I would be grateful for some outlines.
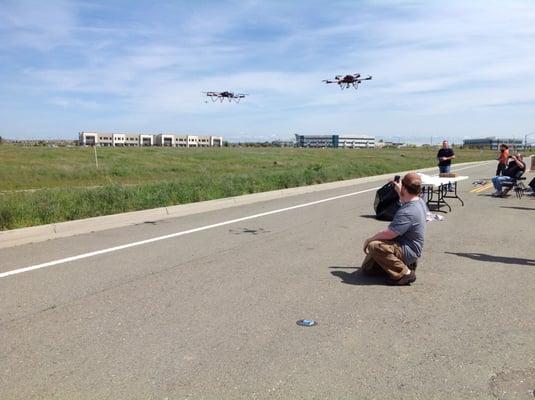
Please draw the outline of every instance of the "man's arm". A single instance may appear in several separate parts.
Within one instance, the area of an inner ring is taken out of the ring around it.
[[[455,155],[452,149],[451,148],[449,153],[452,155],[450,156],[443,157],[444,160],[450,160],[455,158]]]
[[[365,240],[363,248],[365,254],[367,254],[367,247],[369,243],[375,240],[392,240],[398,236],[399,236],[398,233],[397,233],[393,231],[388,228],[385,229],[381,231],[380,231],[371,237]]]
[[[515,156],[513,156],[513,158],[517,166],[522,169],[525,169],[525,164],[521,161]]]

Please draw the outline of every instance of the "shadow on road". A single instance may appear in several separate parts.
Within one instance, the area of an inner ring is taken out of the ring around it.
[[[535,210],[535,208],[527,207],[508,206],[500,206],[500,208],[519,209],[517,210]]]
[[[373,276],[365,275],[360,272],[360,268],[353,267],[335,266],[331,266],[330,269],[357,269],[353,272],[349,272],[337,270],[331,272],[332,275],[340,278],[342,283],[353,285],[386,285],[385,277],[381,276]]]
[[[370,214],[363,214],[365,215],[360,215],[361,218],[376,219],[376,215]]]
[[[535,266],[535,259],[530,259],[511,257],[496,256],[480,253],[465,253],[445,252],[446,254],[450,254],[472,259],[477,261],[490,262],[495,262],[500,263],[522,265],[531,266]]]

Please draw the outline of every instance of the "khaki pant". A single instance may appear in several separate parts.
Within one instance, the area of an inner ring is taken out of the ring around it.
[[[401,278],[409,269],[404,260],[403,253],[400,245],[394,241],[386,241],[376,240],[369,243],[367,247],[368,253],[362,264],[361,269],[362,272],[368,274],[374,274],[381,271],[385,271],[392,279],[397,280]]]

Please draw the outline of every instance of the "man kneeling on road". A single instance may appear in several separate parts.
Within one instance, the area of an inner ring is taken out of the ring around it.
[[[421,191],[421,177],[415,173],[407,173],[401,182],[393,182],[398,193],[402,204],[388,227],[365,240],[363,247],[366,257],[360,270],[365,274],[386,273],[389,278],[387,283],[393,285],[408,285],[416,280],[415,272],[417,259],[421,256],[424,241],[427,207],[419,195]]]

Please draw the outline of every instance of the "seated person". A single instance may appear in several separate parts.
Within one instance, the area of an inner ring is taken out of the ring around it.
[[[425,203],[419,196],[422,184],[420,176],[415,173],[407,173],[401,182],[393,182],[402,204],[388,227],[365,240],[363,248],[366,255],[360,271],[365,274],[386,274],[389,279],[387,283],[394,285],[409,285],[416,280],[415,270],[417,258],[421,256],[424,241],[427,207]]]
[[[503,175],[503,171],[507,168],[507,166],[509,159],[509,153],[508,146],[505,144],[501,144],[500,147],[500,155],[498,159],[498,164],[496,172],[496,176],[500,176]]]
[[[523,173],[525,172],[526,166],[523,160],[523,156],[519,153],[511,157],[512,159],[509,163],[507,167],[503,172],[503,176],[496,176],[492,178],[492,182],[494,187],[496,191],[492,195],[496,197],[504,195],[507,191],[503,192],[503,183],[512,183],[516,179],[522,176]]]

